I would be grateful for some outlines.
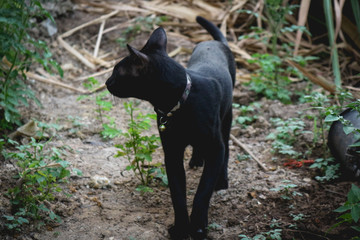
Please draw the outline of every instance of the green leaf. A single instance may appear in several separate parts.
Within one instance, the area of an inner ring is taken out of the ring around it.
[[[351,190],[349,192],[347,198],[348,196],[348,199],[349,203],[353,204],[358,203],[360,202],[360,188],[353,184],[352,185]]]
[[[360,227],[358,226],[352,226],[350,227],[359,232],[360,232]]]
[[[337,121],[342,117],[340,117],[336,115],[328,115],[326,116],[324,121],[327,122],[332,122]]]
[[[15,220],[15,217],[13,216],[3,215],[4,218],[6,218],[6,220],[10,221]]]
[[[345,126],[347,125],[343,126],[343,130],[346,135],[351,134],[349,133],[355,132],[353,131],[357,128],[350,126]]]
[[[351,209],[351,206],[347,205],[343,205],[345,206],[342,206],[334,210],[334,212],[338,212],[341,213],[347,211]]]
[[[22,217],[18,217],[18,222],[21,224],[25,223],[28,224],[29,224],[29,223],[28,219]]]
[[[358,202],[357,204],[352,207],[351,212],[352,219],[353,219],[355,223],[357,223],[360,217],[360,206]]]
[[[80,169],[74,168],[73,167],[73,171],[79,176],[82,176],[83,174],[83,173]]]

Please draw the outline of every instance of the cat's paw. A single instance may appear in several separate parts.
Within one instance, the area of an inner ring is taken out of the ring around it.
[[[190,239],[189,236],[190,238],[188,231],[183,229],[184,228],[178,228],[175,226],[171,226],[168,230],[170,237],[173,240],[185,240]]]
[[[222,178],[220,177],[217,182],[215,186],[214,191],[225,190],[223,189],[228,189],[229,185],[228,183],[228,179]]]

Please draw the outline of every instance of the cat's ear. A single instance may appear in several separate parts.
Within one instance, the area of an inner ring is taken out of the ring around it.
[[[130,54],[130,58],[131,58],[137,63],[142,65],[146,65],[149,61],[149,59],[147,55],[141,52],[127,44],[127,48]]]
[[[152,33],[149,39],[143,49],[144,50],[152,49],[155,50],[159,50],[162,52],[166,53],[167,39],[166,33],[164,29],[161,27],[159,27]]]

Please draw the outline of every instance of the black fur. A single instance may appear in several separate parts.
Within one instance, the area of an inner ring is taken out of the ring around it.
[[[189,234],[195,239],[205,239],[207,230],[209,202],[213,191],[228,188],[227,168],[229,155],[228,143],[232,118],[232,91],[235,79],[235,64],[233,56],[227,45],[227,41],[216,26],[202,17],[197,17],[197,21],[212,35],[215,40],[200,43],[194,50],[186,70],[166,54],[166,46],[167,40],[165,31],[161,28],[155,30],[144,47],[139,51],[128,45],[129,55],[116,65],[112,75],[105,83],[112,94],[119,97],[134,97],[148,101],[157,109],[159,126],[161,117],[166,117],[167,122],[165,131],[160,132],[165,158],[166,169],[175,215],[175,224],[168,230],[172,239],[185,239]],[[195,196],[191,216],[188,215],[186,199],[186,180],[183,162],[184,150],[189,145],[193,146],[193,156],[189,163],[191,167],[204,165],[202,176]],[[186,73],[191,77],[192,84],[190,92],[186,100],[176,112],[170,118],[162,114],[167,113],[176,105],[183,94],[187,82]]]

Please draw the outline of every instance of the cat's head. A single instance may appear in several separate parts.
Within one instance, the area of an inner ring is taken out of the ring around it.
[[[122,98],[131,97],[135,97],[143,99],[147,99],[147,91],[151,91],[153,85],[155,84],[157,71],[154,65],[154,59],[163,56],[167,56],[166,50],[167,38],[164,29],[159,28],[154,31],[145,45],[140,51],[127,44],[129,55],[115,65],[113,72],[110,78],[106,81],[106,85],[109,91],[114,95]]]

